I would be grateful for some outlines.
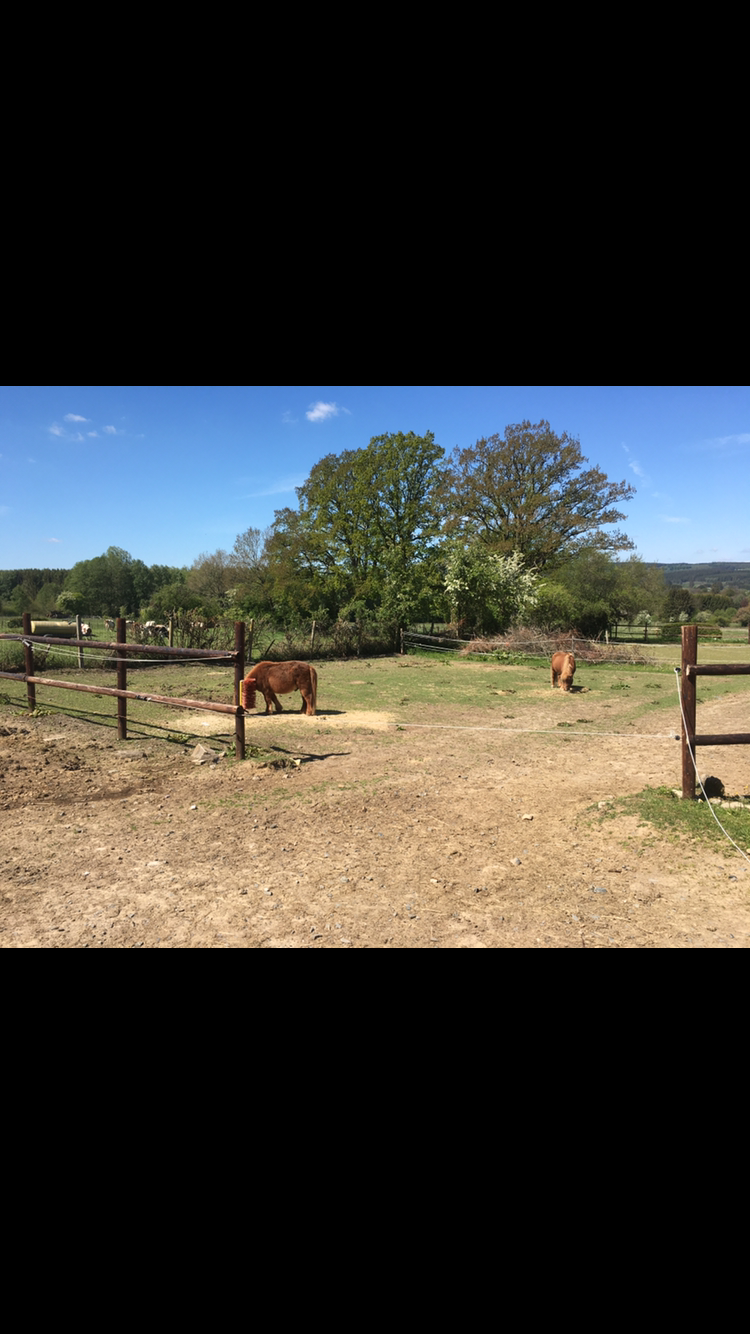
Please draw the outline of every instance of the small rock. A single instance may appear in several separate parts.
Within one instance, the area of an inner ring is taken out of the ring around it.
[[[197,810],[197,806],[196,804],[192,804],[189,809],[192,810]]]
[[[608,892],[605,887],[598,887],[592,886],[590,891],[601,894],[604,894]]]
[[[240,890],[240,895],[246,895],[249,893],[248,892],[247,888],[243,888],[245,889]]]
[[[197,764],[212,763],[216,761],[219,757],[216,752],[198,743],[190,757],[193,763]]]
[[[729,880],[737,881],[738,877],[736,875],[732,874],[729,875]]]
[[[520,817],[524,820],[532,821],[534,818],[533,814],[524,814]]]
[[[510,865],[521,865],[521,860],[518,857],[511,859]]]

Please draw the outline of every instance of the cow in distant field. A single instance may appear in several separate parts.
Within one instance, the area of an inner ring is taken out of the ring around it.
[[[92,632],[91,627],[89,623],[81,622],[81,633],[82,637],[91,637]]]
[[[576,668],[575,656],[571,653],[560,651],[553,655],[551,661],[551,684],[553,689],[556,685],[558,676],[560,681],[560,688],[568,693],[572,688],[573,678]]]
[[[106,619],[105,624],[106,628],[111,631],[114,631],[115,627],[115,621],[112,619]]]
[[[143,629],[149,637],[158,638],[166,638],[169,633],[168,626],[151,621],[144,623]]]
[[[283,711],[275,692],[286,694],[300,689],[303,701],[300,711],[310,716],[316,714],[317,690],[317,673],[315,667],[300,661],[277,662],[259,662],[246,676],[243,683],[242,702],[245,709],[255,708],[256,690],[261,691],[266,703],[266,714],[270,714],[272,704],[278,714]]]

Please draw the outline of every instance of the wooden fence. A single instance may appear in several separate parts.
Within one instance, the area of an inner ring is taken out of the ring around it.
[[[681,739],[682,759],[682,797],[691,799],[695,798],[695,747],[699,745],[750,745],[750,733],[722,734],[696,734],[696,679],[698,675],[716,676],[739,675],[750,675],[750,664],[713,664],[697,665],[698,625],[683,625],[682,633],[681,699],[682,705]]]
[[[116,642],[108,642],[32,635],[30,613],[23,613],[23,634],[1,634],[0,639],[21,641],[24,646],[24,674],[0,671],[0,677],[26,683],[28,708],[33,710],[36,705],[36,685],[59,688],[117,698],[118,739],[127,740],[127,700],[132,699],[183,708],[204,710],[233,715],[235,720],[236,756],[240,760],[245,758],[245,730],[241,691],[245,668],[245,622],[235,622],[235,650],[210,650],[174,648],[126,643],[126,622],[122,617],[116,620]],[[234,695],[232,704],[227,704],[148,694],[127,689],[127,653],[179,660],[200,658],[232,660],[234,664]],[[108,649],[117,656],[117,688],[93,686],[35,675],[34,643],[49,645],[60,644],[68,647]]]

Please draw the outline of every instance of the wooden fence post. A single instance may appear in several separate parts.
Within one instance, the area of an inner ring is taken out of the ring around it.
[[[242,704],[242,684],[245,673],[245,622],[235,622],[235,651],[238,655],[235,659],[234,678],[234,691],[233,702],[236,706]]]
[[[24,651],[25,673],[27,677],[34,675],[34,661],[33,646],[24,644]],[[35,686],[27,680],[27,702],[29,710],[32,711],[36,708]],[[30,636],[32,632],[31,629],[31,616],[29,612],[24,612],[22,615],[22,627],[24,635]]]
[[[404,630],[403,625],[400,629],[400,654],[404,655],[405,651],[404,646]]]
[[[80,640],[82,637],[82,619],[80,613],[76,614],[76,637]],[[78,665],[79,669],[83,669],[83,649],[79,644],[78,649]]]
[[[314,650],[314,643],[316,631],[316,620],[312,620],[312,627],[310,645],[310,650],[312,654]]]
[[[127,698],[120,696],[117,701],[117,712],[118,740],[127,740]],[[127,656],[124,650],[117,649],[117,689],[123,690],[127,689]],[[116,619],[116,640],[118,644],[126,642],[126,620],[120,617]]]
[[[694,739],[696,728],[696,681],[694,676],[689,676],[686,669],[690,665],[697,664],[698,625],[683,625],[681,633],[682,639],[681,674],[681,697],[684,722],[681,717],[682,792],[683,799],[695,799],[695,767],[693,760],[695,753]]]
[[[173,647],[174,634],[174,622],[173,618],[170,618],[168,624],[168,645],[170,648]]]

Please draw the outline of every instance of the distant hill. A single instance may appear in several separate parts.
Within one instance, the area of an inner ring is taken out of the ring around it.
[[[733,585],[738,588],[750,588],[750,562],[710,562],[706,563],[656,563],[663,572],[667,582],[672,585],[707,589],[717,582],[722,585]]]

